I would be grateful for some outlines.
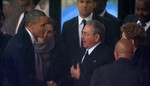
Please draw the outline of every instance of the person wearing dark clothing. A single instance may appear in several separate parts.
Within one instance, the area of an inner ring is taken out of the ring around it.
[[[18,23],[16,27],[15,34],[19,31],[25,28],[25,16],[27,13],[28,12],[34,9],[35,9],[36,5],[41,1],[39,0],[18,0],[18,4],[26,10],[20,15],[20,16],[18,20]]]
[[[5,61],[5,71],[6,69],[5,76],[5,86],[36,86],[36,82],[35,65],[35,53],[33,44],[34,44],[37,37],[43,37],[45,32],[45,26],[48,22],[48,17],[42,12],[38,10],[33,10],[29,12],[28,12],[26,16],[25,17],[25,25],[26,27],[21,31],[13,37],[12,38],[8,43],[6,46],[4,53]]]
[[[136,5],[135,11],[135,15],[129,15],[125,17],[123,22],[124,24],[128,22],[133,22],[138,24],[142,26],[146,32],[147,33],[146,40],[147,45],[149,45],[150,47],[150,1],[148,0],[137,0]]]
[[[69,66],[71,66],[72,60],[75,58],[71,57],[75,55],[81,50],[82,46],[81,34],[83,29],[83,25],[84,27],[82,20],[86,20],[87,22],[93,20],[97,20],[102,23],[104,24],[105,30],[105,37],[104,42],[106,43],[103,43],[109,46],[109,47],[114,48],[115,44],[119,39],[114,35],[116,35],[115,32],[113,23],[109,20],[107,19],[94,14],[93,11],[94,7],[96,6],[95,1],[96,0],[77,0],[76,4],[79,12],[79,15],[67,21],[63,24],[62,34],[61,35],[63,43],[66,48],[66,50],[68,53],[69,58],[67,59],[69,59],[68,63],[69,61]]]
[[[115,47],[114,53],[116,61],[114,61],[114,63],[102,66],[96,69],[93,74],[92,79],[90,83],[90,86],[144,86],[144,76],[141,70],[136,68],[131,65],[131,61],[133,57],[134,53],[134,49],[133,46],[134,48],[132,41],[127,39],[122,39],[118,41]]]
[[[100,16],[103,17],[107,18],[113,22],[115,27],[112,29],[115,29],[116,35],[114,36],[118,37],[119,40],[120,38],[120,34],[121,36],[120,32],[121,34],[120,28],[122,24],[122,21],[108,12],[107,12],[106,8],[108,0],[96,0],[96,7],[94,8],[94,12],[95,14]]]
[[[11,37],[10,35],[6,34],[4,34],[1,30],[2,25],[3,27],[3,23],[5,19],[4,15],[2,10],[0,10],[0,58],[1,58],[6,45],[8,41]]]
[[[35,61],[36,73],[36,77],[38,86],[47,86],[47,84],[49,84],[48,86],[54,84],[56,84],[53,86],[64,86],[65,78],[65,74],[64,76],[65,72],[64,63],[63,63],[65,59],[65,55],[63,54],[67,53],[63,50],[63,46],[60,44],[59,40],[54,38],[54,31],[55,31],[54,29],[53,22],[52,18],[49,18],[49,22],[46,26],[46,31],[44,37],[38,37],[36,43],[34,44],[35,52]]]
[[[128,23],[124,24],[121,28],[122,34],[122,39],[132,39],[134,44],[134,52],[135,52],[134,56],[132,60],[132,65],[141,69],[142,69],[142,71],[146,74],[147,78],[150,74],[149,75],[150,69],[150,57],[149,59],[150,54],[149,51],[150,53],[150,48],[147,44],[146,46],[146,33],[144,29],[144,28],[139,25],[135,23]],[[148,81],[147,84],[149,83],[149,85],[148,86],[150,85],[150,84]],[[146,79],[149,80],[150,80],[150,79]]]
[[[4,15],[2,10],[0,10],[0,70],[1,68],[0,73],[0,84],[1,86],[4,78],[3,76],[4,74],[3,73],[4,69],[3,71],[4,62],[3,64],[4,60],[3,56],[4,50],[8,41],[10,40],[11,36],[7,34],[4,34],[1,30],[1,29],[3,25],[3,23],[5,19]]]
[[[76,60],[75,58],[74,63],[71,68],[70,72],[73,79],[73,86],[89,86],[90,81],[94,70],[98,67],[112,62],[114,60],[113,53],[111,50],[111,48],[107,47],[103,42],[105,35],[105,29],[102,23],[98,22],[97,20],[93,20],[88,22],[87,23],[85,27],[82,32],[82,39],[84,47],[85,49],[86,47],[86,52],[85,50],[81,51],[77,56],[76,54]]]

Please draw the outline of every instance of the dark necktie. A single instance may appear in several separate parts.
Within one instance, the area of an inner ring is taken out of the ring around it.
[[[141,26],[144,27],[146,26],[146,23],[142,22],[144,23],[141,23]]]
[[[83,29],[84,28],[86,24],[86,20],[83,19],[82,21],[83,25],[82,31]],[[84,48],[83,45],[82,39],[81,41],[81,48]]]
[[[88,58],[89,54],[88,53],[88,49],[85,53],[81,63],[82,63]]]
[[[86,20],[83,19],[82,21],[83,25],[82,31],[83,29],[84,28],[86,24]]]
[[[18,31],[17,33],[23,29],[25,28],[25,15],[27,14],[27,10],[26,12],[25,10],[24,15],[21,22],[19,26]]]

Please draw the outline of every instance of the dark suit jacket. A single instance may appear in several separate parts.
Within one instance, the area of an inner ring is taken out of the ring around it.
[[[116,24],[116,26],[120,28],[122,24],[122,21],[117,18],[111,14],[106,11],[104,15],[104,17],[105,17],[111,20],[112,21]]]
[[[135,52],[134,57],[132,60],[132,65],[135,67],[142,69],[143,73],[145,74],[146,78],[145,83],[146,81],[146,86],[150,86],[150,57],[149,59],[150,55],[150,47],[146,46],[140,46],[140,48],[139,46]]]
[[[4,33],[0,32],[0,69],[3,69],[4,64],[4,60],[3,55],[5,47],[7,43],[11,37],[11,36],[7,34],[2,34]],[[3,70],[0,70],[0,86],[3,86],[1,85],[3,81],[2,82],[3,77],[4,73],[3,75]]]
[[[75,63],[76,66],[76,63],[80,63],[80,72],[80,79],[78,80],[74,80],[73,84],[75,85],[73,86],[89,86],[90,81],[94,70],[98,67],[109,63],[113,62],[114,59],[113,54],[113,53],[110,48],[106,47],[105,45],[101,43],[101,44],[98,45],[92,52],[86,60],[84,60],[81,64],[80,61],[81,63],[81,60],[85,52],[83,52],[79,53],[78,57],[77,55],[78,59],[76,59],[74,63]]]
[[[150,53],[150,47],[148,46],[139,46],[135,52],[134,56],[132,60],[132,64],[133,66],[141,68],[144,72],[150,72],[150,57],[149,59]]]
[[[21,31],[10,40],[7,45],[5,51],[4,55],[6,59],[6,74],[5,85],[8,86],[35,86],[35,56],[33,44],[32,45],[31,39],[27,31],[25,30],[27,29],[25,29]]]
[[[106,65],[98,68],[94,71],[91,82],[90,81],[90,86],[143,86],[143,83],[144,81],[142,72],[138,69],[135,68],[130,65],[130,61],[126,59],[119,59],[112,64]]]
[[[72,56],[76,55],[80,50],[79,41],[78,26],[78,17],[76,17],[70,20],[65,22],[63,26],[62,35],[62,39],[65,46],[68,52],[70,61],[72,61],[73,57]],[[114,48],[115,43],[119,40],[118,37],[115,36],[116,34],[113,23],[107,19],[93,14],[93,19],[95,19],[99,21],[104,24],[106,30],[105,33],[106,34],[105,37],[104,41],[105,43],[106,44],[112,48]]]
[[[0,32],[0,58],[1,58],[4,51],[5,47],[7,43],[11,37],[11,36],[7,34],[2,34],[4,33]]]
[[[138,19],[138,17],[134,15],[130,15],[126,16],[123,22],[124,24],[128,22],[133,22],[137,23]],[[147,38],[146,43],[146,44],[150,46],[150,27],[146,30],[147,36],[146,40]]]
[[[6,78],[4,82],[4,86],[41,86],[47,86],[46,82],[51,80],[57,83],[58,85],[59,86],[65,86],[66,83],[64,83],[65,81],[65,75],[64,75],[66,70],[64,69],[66,69],[64,65],[64,61],[62,60],[66,60],[62,57],[65,57],[62,46],[61,45],[59,41],[55,41],[55,47],[49,52],[50,54],[49,60],[50,58],[49,68],[47,72],[46,70],[46,74],[44,77],[44,81],[42,82],[36,81],[35,62],[35,54],[33,45],[31,41],[31,39],[26,29],[23,29],[16,34],[10,41],[6,47],[5,51],[5,55],[4,55],[6,59],[6,70],[5,76]]]

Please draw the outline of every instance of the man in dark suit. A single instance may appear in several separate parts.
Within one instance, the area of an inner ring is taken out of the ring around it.
[[[39,2],[41,0],[18,0],[18,4],[22,7],[26,9],[25,10],[20,16],[18,20],[18,23],[16,27],[15,33],[16,33],[24,28],[25,28],[25,22],[24,18],[27,12],[28,12],[34,9]]]
[[[115,27],[116,28],[112,28],[116,30],[116,35],[119,39],[120,35],[120,28],[122,24],[121,20],[112,15],[113,14],[108,13],[106,9],[107,3],[108,0],[96,0],[96,6],[94,10],[94,13],[102,17],[108,18],[109,19],[114,23]]]
[[[78,51],[79,53],[82,46],[81,36],[81,32],[83,28],[84,24],[82,21],[83,20],[90,21],[94,19],[99,21],[104,24],[105,30],[105,37],[104,41],[106,45],[111,46],[109,47],[114,48],[115,44],[118,40],[118,39],[115,35],[115,30],[113,28],[114,26],[112,22],[107,19],[104,18],[96,15],[94,14],[93,13],[93,9],[94,9],[96,5],[95,0],[77,0],[76,5],[78,9],[79,13],[80,14],[76,17],[72,18],[72,19],[65,22],[63,26],[62,35],[62,39],[67,51],[68,51],[69,58],[67,58],[71,60],[68,62],[70,62],[75,58],[71,57],[74,56]]]
[[[1,68],[0,72],[0,85],[3,86],[1,84],[3,81],[2,82],[3,76],[3,69],[2,68],[4,63],[2,62],[4,62],[3,59],[4,59],[3,56],[4,50],[6,46],[7,43],[11,37],[10,35],[6,34],[4,34],[1,30],[2,25],[3,27],[3,23],[5,19],[4,15],[2,10],[0,10],[0,70]]]
[[[122,39],[118,41],[115,47],[114,53],[116,61],[114,63],[102,66],[96,69],[93,74],[90,84],[90,86],[143,86],[143,82],[144,78],[142,73],[141,70],[135,68],[131,65],[131,61],[134,54],[134,47],[132,41],[127,39]]]
[[[85,27],[82,32],[82,39],[84,48],[86,48],[86,52],[85,50],[79,53],[80,54],[76,56],[77,58],[78,59],[74,60],[74,64],[71,68],[70,73],[71,71],[71,75],[74,80],[73,81],[73,85],[76,86],[89,86],[90,81],[93,73],[94,69],[100,66],[104,65],[113,61],[113,53],[110,48],[109,48],[103,43],[105,34],[105,30],[104,25],[96,20],[88,21]]]
[[[124,23],[130,22],[134,22],[142,26],[145,30],[147,34],[147,44],[150,45],[150,1],[148,0],[137,0],[136,4],[136,8],[135,15],[130,15],[126,16],[123,22]]]
[[[0,10],[0,58],[1,58],[6,45],[8,41],[11,37],[10,35],[6,34],[3,33],[1,29],[1,28],[3,25],[3,23],[5,19],[4,15],[2,10]]]
[[[42,12],[38,10],[35,10],[28,12],[26,16],[25,17],[25,28],[13,37],[8,43],[5,50],[4,54],[6,61],[6,66],[5,64],[6,71],[5,73],[6,77],[4,83],[7,86],[36,86],[35,81],[36,81],[35,72],[35,56],[34,49],[33,45],[37,37],[43,37],[45,32],[45,26],[48,22],[48,17]]]

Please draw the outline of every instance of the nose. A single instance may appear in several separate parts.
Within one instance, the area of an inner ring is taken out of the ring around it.
[[[88,6],[87,5],[86,1],[85,3],[84,1],[82,5],[84,6],[82,7],[84,7]]]

